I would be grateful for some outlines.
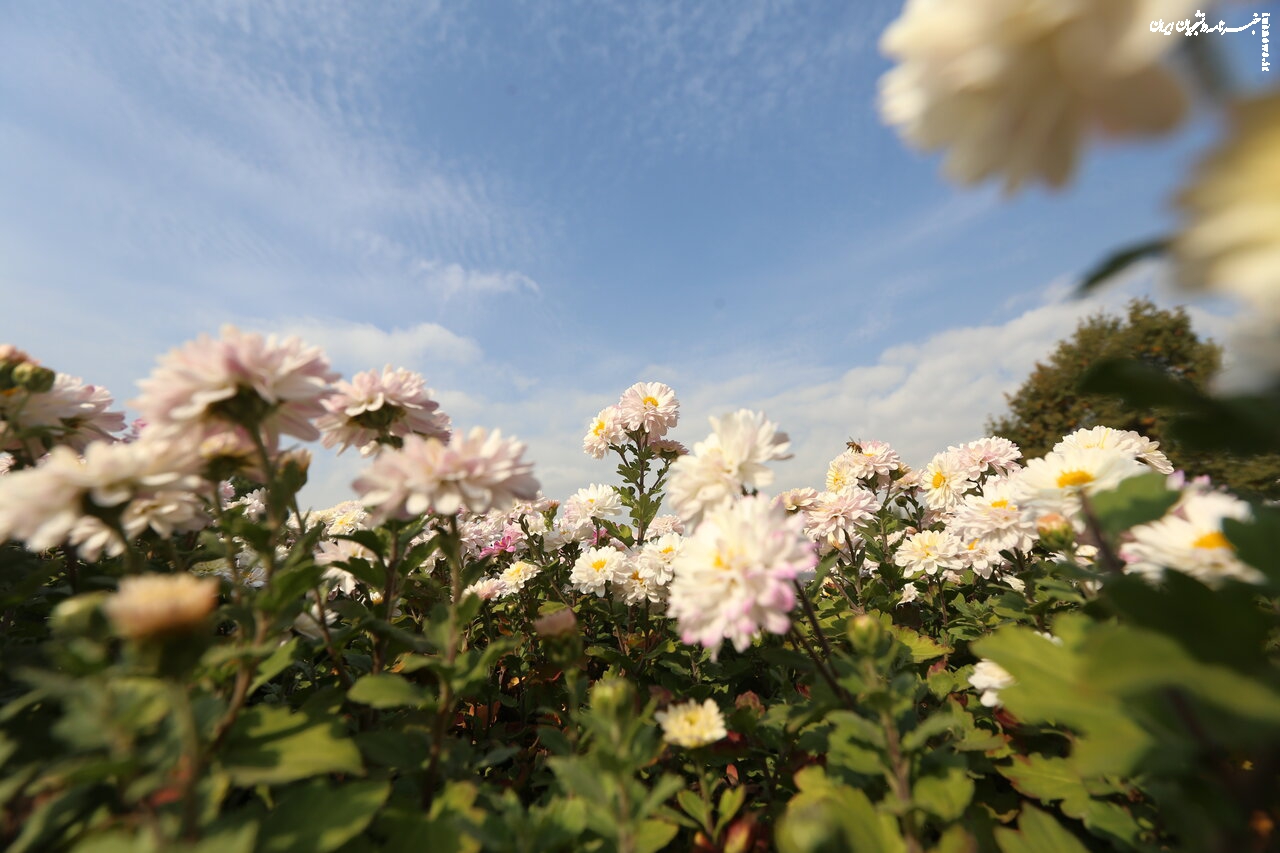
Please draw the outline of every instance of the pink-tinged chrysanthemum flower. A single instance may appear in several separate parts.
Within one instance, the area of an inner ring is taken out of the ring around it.
[[[803,519],[789,514],[767,496],[755,495],[711,508],[693,534],[687,538],[673,564],[674,577],[669,587],[668,614],[675,618],[684,642],[704,644],[716,656],[724,640],[729,640],[741,652],[763,631],[782,634],[790,628],[789,614],[797,599],[793,581],[812,572],[817,558],[813,545],[803,534]]]
[[[140,382],[141,396],[133,402],[152,427],[174,433],[207,423],[265,427],[270,438],[283,434],[311,441],[320,436],[312,421],[324,413],[322,400],[329,392],[329,383],[338,377],[319,348],[308,346],[295,337],[284,338],[243,332],[227,324],[217,340],[205,334],[165,354],[149,378]]]
[[[667,495],[677,513],[687,521],[696,521],[707,509],[740,495],[743,489],[755,489],[773,482],[773,472],[763,463],[789,458],[789,438],[761,413],[743,409],[720,418],[709,418],[714,432],[705,440],[696,444],[692,453],[673,461]]]
[[[1077,430],[1066,436],[1054,446],[1053,452],[1060,452],[1069,449],[1097,449],[1121,451],[1147,465],[1154,470],[1167,475],[1173,473],[1173,468],[1164,453],[1159,450],[1159,443],[1133,431],[1119,430],[1104,426]]]
[[[981,474],[991,471],[1001,474],[1005,474],[1017,468],[1022,455],[1016,444],[1002,437],[994,436],[979,439],[964,444],[954,449],[968,455]]]
[[[863,488],[856,487],[842,492],[824,492],[819,494],[814,502],[804,512],[806,533],[815,539],[821,540],[836,535],[843,544],[843,536],[856,536],[856,526],[872,518],[879,508],[879,502],[873,493]]]
[[[383,444],[395,445],[407,435],[414,434],[447,440],[450,433],[450,418],[437,410],[439,406],[420,374],[403,368],[395,369],[388,364],[380,371],[372,370],[355,374],[350,382],[337,381],[333,394],[322,402],[326,412],[315,424],[324,435],[324,447],[339,446],[339,453],[354,445],[363,456],[373,455]]]
[[[1185,573],[1211,586],[1218,586],[1228,578],[1250,583],[1262,583],[1266,578],[1261,572],[1240,560],[1233,546],[1223,533],[1223,521],[1229,518],[1241,521],[1251,518],[1251,510],[1248,504],[1228,494],[1187,492],[1173,510],[1160,520],[1132,528],[1130,532],[1135,540],[1121,547],[1121,555],[1129,565],[1128,570],[1157,578],[1167,569]]]
[[[31,457],[38,458],[54,445],[65,445],[81,452],[92,441],[103,439],[112,440],[112,433],[123,430],[126,418],[122,412],[108,411],[114,400],[105,388],[84,384],[80,378],[58,373],[48,391],[31,391],[16,389],[0,395],[0,450],[20,450]]]
[[[790,512],[802,510],[809,508],[818,500],[819,492],[811,487],[799,487],[786,490],[778,494],[775,500]]]
[[[963,545],[954,535],[945,531],[926,531],[916,533],[905,538],[894,557],[894,563],[904,569],[904,577],[910,578],[919,573],[935,576],[942,570],[963,568],[965,564],[962,555]]]
[[[620,445],[626,441],[626,430],[621,419],[618,406],[606,407],[593,419],[583,440],[584,452],[596,459],[603,459],[611,445]]]
[[[648,539],[655,539],[669,533],[683,534],[685,530],[684,522],[677,516],[672,514],[664,514],[656,517],[648,527],[647,534]]]
[[[376,524],[390,518],[411,518],[427,512],[451,515],[464,508],[474,513],[507,508],[518,499],[531,500],[538,495],[539,484],[532,474],[532,463],[522,460],[525,444],[513,438],[504,438],[498,429],[491,432],[476,426],[468,434],[454,433],[447,444],[436,438],[424,438],[414,435],[405,436],[403,448],[385,450],[353,484]]]
[[[672,388],[660,382],[639,382],[627,389],[623,394],[617,406],[619,419],[623,427],[629,431],[641,430],[651,437],[660,437],[677,424],[679,412],[679,403]]]
[[[496,577],[485,577],[462,590],[461,596],[464,600],[468,596],[473,595],[484,601],[492,600],[506,595],[508,590],[502,580]]]
[[[154,438],[129,444],[100,442],[89,444],[83,458],[67,447],[56,447],[37,467],[11,473],[0,480],[0,539],[12,538],[24,541],[30,550],[38,551],[68,543],[75,545],[83,558],[96,561],[104,551],[113,556],[123,553],[126,538],[134,539],[149,528],[164,537],[203,526],[202,504],[195,493],[203,483],[185,467],[190,463],[168,443]],[[115,517],[115,524],[107,525],[105,517]]]

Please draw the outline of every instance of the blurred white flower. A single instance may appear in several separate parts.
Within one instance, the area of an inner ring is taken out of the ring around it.
[[[1134,540],[1121,547],[1121,555],[1128,564],[1128,570],[1159,578],[1165,568],[1186,573],[1211,586],[1220,585],[1223,580],[1230,578],[1249,583],[1262,583],[1266,578],[1260,571],[1242,562],[1223,532],[1223,521],[1228,518],[1244,521],[1251,517],[1250,505],[1228,494],[1187,492],[1171,512],[1157,521],[1136,526],[1129,531]]]
[[[727,736],[724,717],[714,700],[708,699],[701,703],[691,700],[655,713],[655,719],[662,728],[664,741],[685,748],[696,748],[716,742]]]
[[[677,459],[672,464],[667,496],[676,512],[687,521],[696,521],[708,509],[741,494],[743,488],[755,489],[772,483],[773,473],[764,463],[789,458],[790,439],[761,413],[743,409],[720,418],[710,418],[713,434],[695,445],[692,453]]]
[[[1150,33],[1150,21],[1196,8],[1189,0],[978,0],[959,4],[950,0],[908,0],[901,16],[886,29],[880,44],[883,52],[900,63],[880,80],[880,113],[914,146],[927,151],[946,150],[945,170],[952,179],[968,184],[997,177],[1010,192],[1033,180],[1060,187],[1071,177],[1086,138],[1099,133],[1114,137],[1151,134],[1171,130],[1183,116],[1186,98],[1175,76],[1159,63],[1175,41]]]
[[[350,382],[337,381],[332,394],[322,402],[326,413],[315,422],[322,433],[324,447],[339,447],[339,453],[354,445],[364,457],[376,453],[380,447],[412,434],[447,440],[450,434],[450,418],[437,410],[439,406],[421,375],[405,368],[393,369],[388,363],[381,372],[373,370],[356,373]]]

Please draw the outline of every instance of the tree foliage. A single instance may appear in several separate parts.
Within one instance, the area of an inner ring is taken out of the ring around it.
[[[1175,466],[1193,476],[1208,475],[1214,482],[1242,493],[1280,498],[1280,456],[1270,455],[1242,460],[1215,453],[1198,452],[1180,445],[1168,429],[1167,413],[1154,408],[1137,408],[1118,397],[1080,392],[1080,382],[1092,367],[1112,359],[1133,359],[1157,368],[1203,392],[1222,366],[1222,349],[1215,343],[1198,339],[1183,308],[1161,309],[1145,298],[1130,301],[1124,317],[1102,312],[1082,320],[1072,336],[1060,342],[1046,360],[1039,363],[1017,391],[1006,397],[1008,412],[988,422],[988,431],[1016,442],[1028,459],[1045,455],[1062,436],[1080,428],[1103,425],[1138,432],[1157,441]]]

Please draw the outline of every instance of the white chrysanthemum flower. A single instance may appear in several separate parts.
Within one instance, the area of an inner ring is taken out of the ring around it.
[[[511,593],[523,590],[528,582],[541,573],[541,568],[524,560],[519,560],[514,562],[499,575],[501,581]]]
[[[570,584],[580,592],[592,594],[602,598],[605,594],[605,585],[628,571],[629,567],[626,555],[612,547],[593,547],[585,549],[575,562],[569,578]]]
[[[201,627],[217,604],[219,584],[216,579],[183,574],[169,575],[138,575],[121,579],[117,592],[106,600],[103,609],[118,634],[133,639],[143,639],[190,632]]]
[[[47,445],[60,444],[82,452],[90,442],[102,439],[113,440],[112,434],[124,430],[125,418],[124,413],[109,410],[114,400],[105,388],[84,384],[82,379],[58,372],[49,391],[33,392],[17,389],[0,395],[0,450],[20,450],[37,459],[47,451]],[[24,438],[19,434],[31,430],[39,434]]]
[[[796,601],[795,580],[811,572],[816,562],[815,550],[803,534],[803,518],[788,515],[783,508],[761,494],[720,505],[708,511],[698,528],[687,538],[673,565],[674,577],[669,588],[669,615],[676,619],[684,642],[706,645],[715,657],[726,638],[742,652],[762,630],[781,635],[790,628],[789,614]]]
[[[617,405],[618,417],[624,429],[630,431],[640,430],[654,438],[662,436],[678,423],[679,403],[672,388],[660,382],[638,382],[626,390]]]
[[[1173,468],[1164,453],[1159,450],[1159,443],[1133,431],[1120,430],[1104,426],[1097,426],[1092,428],[1080,429],[1066,436],[1054,446],[1053,451],[1058,452],[1068,449],[1112,449],[1124,452],[1158,472],[1167,475],[1173,473]]]
[[[1185,98],[1176,77],[1159,62],[1176,41],[1150,33],[1149,22],[1196,8],[1187,0],[983,0],[964,4],[940,0],[908,0],[901,16],[882,35],[881,50],[900,63],[880,80],[880,113],[915,147],[928,151],[947,149],[946,170],[951,179],[968,184],[999,176],[1011,192],[1030,180],[1061,187],[1072,175],[1085,138],[1092,135],[1125,136],[1164,132],[1176,125],[1184,112]]]
[[[613,596],[628,605],[651,604],[661,604],[665,598],[665,588],[654,581],[653,576],[645,572],[637,560],[633,559],[627,562],[627,571],[613,579]]]
[[[338,447],[339,454],[354,445],[364,457],[376,453],[381,446],[392,445],[410,433],[447,440],[450,434],[450,418],[438,411],[439,405],[421,375],[405,368],[393,369],[388,363],[381,372],[373,370],[356,373],[350,382],[337,381],[332,394],[322,402],[326,412],[315,424],[322,431],[324,447]]]
[[[676,533],[668,533],[646,541],[635,557],[638,568],[642,575],[661,587],[668,585],[673,577],[673,565],[683,545],[683,537]]]
[[[326,533],[331,536],[336,535],[349,534],[357,530],[365,528],[368,517],[368,513],[359,501],[347,500],[326,509],[311,512],[309,516],[309,522],[324,524]]]
[[[1095,447],[1090,448],[1068,448],[1050,453],[1041,458],[1029,460],[1025,469],[1015,479],[1014,495],[1019,505],[1037,514],[1057,513],[1073,519],[1080,511],[1080,497],[1113,488],[1126,478],[1140,474],[1147,470],[1127,449]]]
[[[941,571],[952,569],[961,569],[965,565],[962,553],[964,546],[954,535],[946,531],[934,531],[926,530],[905,537],[894,557],[894,564],[904,569],[904,577],[910,578],[919,573],[935,576]]]
[[[863,457],[865,463],[870,465],[876,476],[882,480],[889,478],[894,472],[903,468],[903,464],[899,455],[888,443],[878,440],[850,442],[849,450]]]
[[[259,488],[248,492],[240,498],[232,501],[226,505],[226,509],[237,508],[242,508],[245,517],[251,520],[258,521],[265,517],[267,511],[266,502],[266,489]]]
[[[901,597],[897,605],[900,606],[913,602],[918,598],[919,592],[914,582],[907,582],[904,586],[901,592]]]
[[[696,748],[708,745],[726,737],[728,733],[723,715],[714,700],[708,699],[701,703],[691,700],[687,702],[670,706],[666,709],[655,713],[655,719],[662,727],[664,741],[685,748]]]
[[[996,551],[1005,550],[1029,551],[1034,544],[1036,537],[1036,521],[1021,511],[1015,497],[1016,486],[1009,478],[993,478],[986,482],[981,494],[967,495],[955,510],[950,526],[965,542],[980,538]]]
[[[1211,586],[1216,586],[1229,577],[1248,583],[1263,583],[1266,577],[1256,569],[1242,562],[1223,532],[1223,521],[1228,518],[1244,521],[1252,517],[1248,504],[1228,494],[1188,492],[1168,515],[1157,521],[1137,526],[1129,530],[1134,540],[1122,546],[1121,554],[1129,565],[1129,570],[1159,577],[1165,568],[1186,573]]]
[[[1272,357],[1275,353],[1275,326],[1280,323],[1280,230],[1275,226],[1280,219],[1280,94],[1272,93],[1235,103],[1230,109],[1230,131],[1226,140],[1200,166],[1192,182],[1179,195],[1177,202],[1187,221],[1172,245],[1182,286],[1240,297],[1257,313],[1265,316],[1272,329]]]
[[[596,459],[603,459],[611,445],[622,445],[627,439],[625,426],[623,425],[618,406],[614,405],[606,408],[596,415],[590,424],[587,432],[583,439],[584,452]]]
[[[563,504],[563,513],[567,517],[598,519],[615,517],[622,514],[623,508],[620,494],[614,486],[599,484],[593,484],[579,490]]]
[[[778,494],[775,500],[791,513],[811,507],[819,497],[819,492],[811,487],[800,487],[786,490]]]
[[[981,704],[986,707],[997,707],[1001,704],[999,698],[999,691],[1007,688],[1016,683],[1012,675],[998,664],[990,660],[984,659],[978,662],[968,680],[972,687],[981,693]]]
[[[388,518],[411,518],[427,512],[450,515],[463,508],[481,514],[492,509],[504,510],[518,499],[529,500],[538,495],[539,484],[532,474],[532,464],[523,460],[525,444],[513,438],[504,438],[499,430],[488,431],[476,426],[468,434],[454,433],[447,444],[436,438],[425,438],[415,435],[405,436],[403,448],[384,451],[353,484],[377,524]]]
[[[217,340],[204,334],[164,355],[150,377],[140,382],[141,396],[133,401],[151,428],[179,432],[204,424],[264,425],[270,439],[282,433],[306,440],[319,439],[319,432],[311,421],[325,413],[321,402],[329,392],[329,383],[338,377],[319,348],[307,346],[294,336],[285,339],[244,332],[226,324]]]
[[[124,552],[125,538],[134,539],[149,528],[162,537],[202,527],[207,521],[197,494],[203,482],[189,471],[189,460],[169,442],[154,438],[129,444],[94,442],[87,447],[83,459],[67,446],[55,447],[37,467],[13,472],[0,479],[0,538],[22,539],[30,550],[39,551],[70,542],[86,560],[97,560],[104,551],[112,557]],[[116,516],[116,524],[108,525],[102,518]]]
[[[841,492],[824,492],[819,494],[814,502],[804,512],[806,534],[815,539],[824,539],[834,536],[839,537],[841,546],[845,536],[856,537],[858,525],[874,517],[880,505],[874,493],[857,486]]]
[[[849,449],[832,459],[828,466],[825,479],[825,488],[827,492],[837,493],[861,487],[860,479],[875,477],[875,470],[870,460],[862,454]]]
[[[680,457],[672,464],[667,496],[676,512],[687,521],[695,521],[709,508],[738,496],[744,488],[754,489],[771,484],[774,474],[764,463],[789,458],[790,439],[761,413],[743,409],[720,418],[709,418],[713,432],[707,439],[696,444],[692,454]]]
[[[958,505],[968,491],[976,485],[975,481],[978,474],[973,459],[967,454],[951,449],[938,454],[930,461],[921,474],[921,486],[925,490],[924,501],[927,506],[936,510],[949,510]]]
[[[985,579],[989,579],[995,569],[1001,567],[1004,563],[997,550],[987,541],[975,538],[963,544],[960,556],[965,566],[971,569],[979,576]]]

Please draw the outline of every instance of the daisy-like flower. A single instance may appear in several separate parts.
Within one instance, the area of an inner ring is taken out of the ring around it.
[[[339,453],[354,445],[363,456],[373,455],[383,445],[397,446],[406,435],[413,434],[447,440],[450,434],[450,418],[438,411],[439,405],[421,375],[405,368],[393,369],[388,363],[381,372],[373,370],[357,373],[350,382],[337,381],[332,395],[323,400],[325,414],[317,420],[316,426],[322,431],[324,447],[339,447]]]
[[[743,409],[720,418],[709,418],[713,432],[707,439],[696,444],[692,453],[676,460],[672,464],[667,496],[676,512],[687,521],[696,521],[708,508],[740,495],[743,488],[755,489],[772,483],[773,473],[764,463],[789,458],[790,439],[761,413]]]
[[[1164,453],[1159,450],[1159,443],[1133,431],[1119,430],[1104,425],[1078,430],[1066,436],[1054,446],[1053,451],[1058,452],[1068,449],[1095,449],[1116,450],[1124,452],[1158,472],[1167,475],[1173,473],[1173,468]]]
[[[510,594],[523,590],[527,583],[541,573],[541,568],[524,560],[519,560],[514,562],[499,575],[499,579],[506,587]]]
[[[594,594],[599,597],[605,596],[605,585],[628,570],[628,562],[626,556],[613,547],[588,547],[577,559],[570,574],[569,583],[580,592]]]
[[[660,604],[665,598],[665,589],[655,581],[652,576],[645,573],[637,560],[633,559],[627,563],[627,571],[615,578],[613,584],[614,597],[628,605],[651,604]]]
[[[816,539],[825,539],[832,536],[857,536],[856,527],[874,516],[880,505],[875,494],[861,487],[856,487],[842,492],[824,492],[818,495],[813,504],[804,510],[806,533]]]
[[[326,533],[331,536],[335,535],[348,534],[365,527],[368,517],[368,513],[359,501],[349,500],[340,503],[326,509],[312,512],[309,517],[310,522],[324,524]]]
[[[672,388],[660,382],[638,382],[624,392],[617,406],[619,420],[626,431],[640,430],[650,437],[661,437],[678,422],[679,402]]]
[[[454,433],[447,444],[438,439],[411,435],[405,436],[403,448],[385,450],[353,484],[376,524],[390,518],[412,518],[427,512],[450,516],[463,508],[475,513],[507,508],[517,500],[531,500],[539,494],[539,484],[532,474],[532,464],[523,460],[525,444],[513,438],[504,438],[498,430],[489,431],[476,426],[468,434]]]
[[[998,664],[990,660],[984,659],[978,662],[968,680],[971,686],[977,691],[981,693],[980,703],[986,707],[997,707],[1001,704],[999,698],[999,691],[1009,687],[1016,683],[1012,675]]]
[[[928,151],[947,149],[946,171],[952,179],[968,184],[999,176],[1009,192],[1032,180],[1059,187],[1071,177],[1085,138],[1099,133],[1111,136],[1144,135],[1168,131],[1182,118],[1186,99],[1175,76],[1159,62],[1175,40],[1151,36],[1150,21],[1196,8],[1187,0],[992,0],[962,4],[938,0],[908,0],[901,16],[883,33],[881,50],[901,63],[880,80],[880,113],[915,147]]]
[[[979,576],[988,580],[992,575],[993,571],[1004,563],[997,550],[989,542],[976,538],[965,542],[959,554],[964,566],[970,568]]]
[[[56,444],[65,445],[82,452],[92,440],[113,440],[113,434],[125,429],[124,413],[110,410],[114,398],[105,388],[85,384],[80,378],[58,373],[47,391],[31,391],[18,388],[0,394],[0,450],[22,451],[32,458],[38,458]]]
[[[920,481],[925,491],[924,500],[927,506],[936,510],[949,510],[958,505],[968,491],[976,485],[975,481],[980,471],[970,455],[952,448],[937,455],[930,461],[921,474]]]
[[[775,498],[788,512],[794,512],[810,508],[817,501],[820,493],[812,487],[800,487],[783,491]]]
[[[319,439],[319,432],[312,421],[325,413],[322,401],[329,392],[329,383],[337,378],[321,351],[293,337],[284,339],[243,332],[227,324],[218,339],[203,335],[165,354],[149,378],[138,383],[143,394],[133,402],[151,427],[171,433],[206,424],[266,427],[269,439],[283,433],[304,440]]]
[[[691,700],[655,713],[655,719],[662,728],[664,741],[688,749],[705,746],[725,738],[728,734],[723,715],[714,700],[708,699],[701,703]]]
[[[595,519],[617,517],[623,512],[621,497],[616,488],[601,484],[593,484],[579,490],[563,503],[563,513],[566,519]]]
[[[636,556],[637,567],[641,574],[660,587],[668,585],[673,577],[673,565],[683,545],[683,537],[676,533],[667,533],[655,538],[650,538],[642,547]]]
[[[86,560],[97,560],[104,551],[113,557],[124,551],[125,539],[134,539],[149,528],[164,538],[176,532],[197,529],[207,522],[197,492],[203,483],[187,469],[188,460],[170,443],[156,438],[129,444],[96,442],[87,446],[83,459],[68,447],[56,447],[37,467],[13,472],[0,479],[0,539],[13,538],[24,541],[31,551],[40,551],[70,542]]]
[[[664,514],[656,517],[648,527],[647,534],[650,539],[658,538],[669,533],[683,534],[685,530],[684,522],[678,516],[671,514]]]
[[[962,569],[965,563],[962,553],[965,547],[954,535],[946,531],[934,531],[926,530],[905,537],[894,557],[894,564],[904,569],[903,576],[909,578],[921,573],[935,577],[941,571]]]
[[[795,580],[810,573],[817,562],[814,547],[803,534],[803,518],[787,514],[783,508],[761,494],[713,507],[685,543],[673,564],[674,576],[669,588],[668,614],[676,619],[683,641],[707,646],[715,657],[725,639],[742,652],[761,631],[782,634],[790,628],[789,614],[796,601]]]
[[[102,606],[118,635],[135,640],[188,633],[201,628],[217,604],[219,581],[209,577],[198,577],[186,573],[170,575],[138,575],[121,579],[118,590]]]
[[[1186,573],[1211,586],[1217,586],[1228,578],[1250,583],[1263,583],[1265,575],[1241,561],[1223,531],[1223,521],[1228,518],[1244,521],[1252,517],[1249,505],[1228,494],[1188,492],[1173,510],[1162,519],[1132,528],[1133,541],[1121,546],[1121,555],[1129,564],[1129,570],[1159,578],[1165,568]]]
[[[1202,162],[1192,182],[1178,195],[1177,204],[1186,221],[1172,245],[1181,285],[1193,289],[1205,289],[1242,298],[1252,311],[1264,315],[1272,329],[1272,354],[1276,324],[1280,324],[1280,238],[1274,225],[1280,213],[1280,94],[1273,93],[1234,103],[1230,111],[1230,131],[1226,140]]]
[[[1127,449],[1094,447],[1090,448],[1069,448],[1052,452],[1041,458],[1028,460],[1027,466],[1015,481],[1014,495],[1019,505],[1040,515],[1047,513],[1057,513],[1073,519],[1080,511],[1080,497],[1113,488],[1126,478],[1142,473],[1147,470]]]
[[[622,421],[618,406],[614,405],[604,409],[593,419],[583,440],[583,451],[595,459],[603,459],[611,445],[620,445],[626,441],[626,429]]]
[[[1016,444],[1002,437],[993,436],[983,438],[961,445],[956,450],[967,455],[980,472],[993,471],[1000,474],[1006,474],[1018,468],[1018,461],[1022,455]]]
[[[965,541],[980,539],[996,551],[1007,550],[1028,551],[1034,545],[1036,534],[1035,520],[1022,512],[1015,498],[1016,487],[1009,478],[993,478],[986,482],[981,494],[967,495],[955,510],[950,526]]]

